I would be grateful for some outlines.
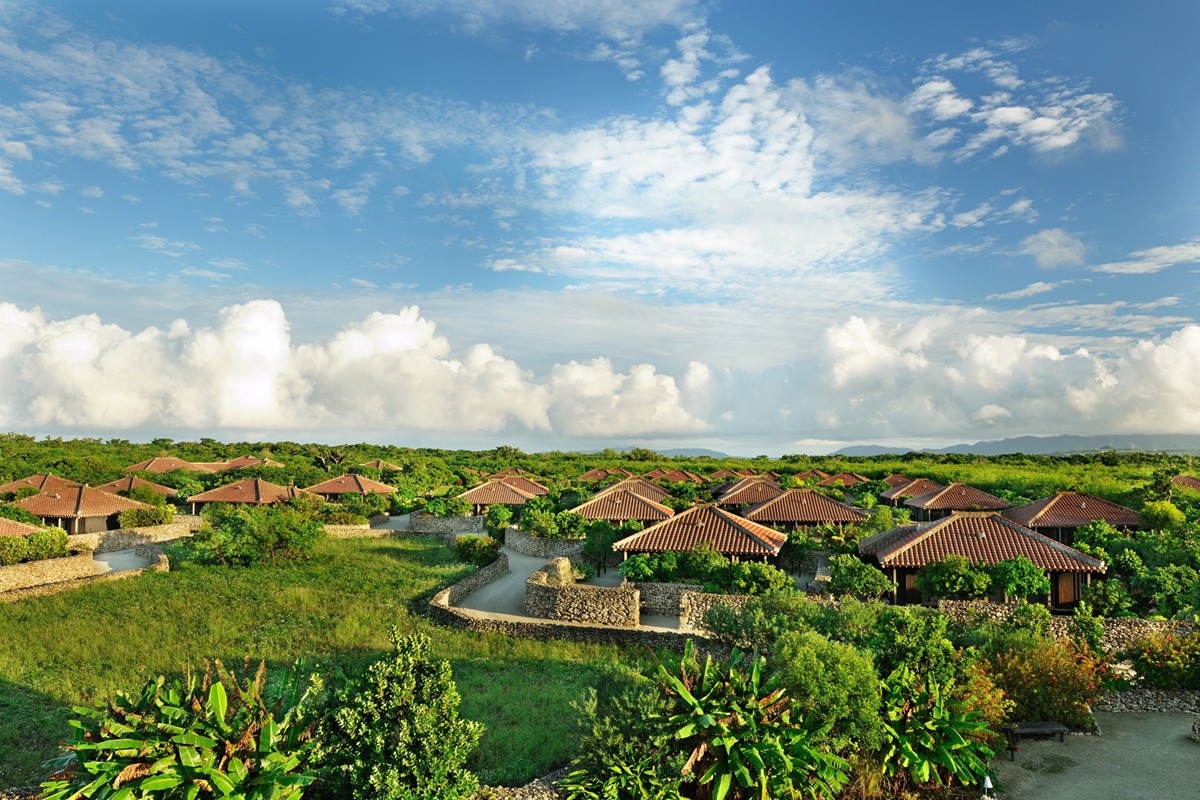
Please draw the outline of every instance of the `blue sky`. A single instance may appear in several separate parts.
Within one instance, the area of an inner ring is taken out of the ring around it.
[[[966,14],[958,4],[519,0],[146,3],[0,3],[0,427],[61,435],[271,437],[484,447],[507,442],[531,449],[699,444],[737,453],[821,452],[851,442],[934,444],[1028,434],[1200,431],[1198,289],[1200,257],[1200,103],[1187,88],[1199,69],[1200,7],[1190,2],[981,4]]]

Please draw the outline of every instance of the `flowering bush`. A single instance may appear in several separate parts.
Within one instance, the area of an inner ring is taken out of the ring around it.
[[[1039,641],[1028,647],[1016,648],[987,655],[984,662],[994,681],[1014,703],[1012,718],[1030,720],[1053,720],[1077,729],[1090,727],[1090,705],[1105,692],[1104,685],[1110,678],[1109,666],[1105,659],[1092,653],[1082,643],[1059,641]]]
[[[1200,632],[1187,635],[1161,634],[1148,636],[1134,642],[1126,653],[1142,681],[1152,687],[1171,690],[1200,688]]]

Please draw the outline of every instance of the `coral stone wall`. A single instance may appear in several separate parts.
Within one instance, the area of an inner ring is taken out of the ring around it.
[[[1200,712],[1200,690],[1163,690],[1151,688],[1135,688],[1127,690],[1109,693],[1095,703],[1095,710],[1111,712]]]
[[[524,603],[526,615],[544,619],[631,627],[639,625],[639,591],[631,586],[625,585],[614,587],[575,585],[569,562],[565,557],[557,557],[543,568],[533,573],[526,581]]]
[[[711,608],[722,605],[739,608],[745,604],[750,597],[747,595],[719,594],[688,591],[682,594],[680,600],[679,624],[681,630],[703,630],[703,621],[705,613]]]
[[[162,525],[118,529],[71,535],[69,547],[73,549],[86,549],[98,553],[108,553],[132,548],[142,544],[156,544],[170,542],[192,535],[193,529],[188,521],[176,521]]]
[[[337,539],[348,538],[379,538],[388,536],[395,533],[395,531],[384,529],[372,529],[369,524],[348,525],[344,524],[324,524],[324,530],[327,536]]]
[[[519,554],[535,558],[553,559],[557,557],[576,558],[582,554],[584,542],[579,540],[550,539],[531,535],[514,526],[510,526],[505,530],[504,544],[511,549]]]
[[[425,534],[465,534],[484,535],[486,531],[486,520],[483,516],[444,517],[432,516],[421,513],[412,513],[409,518],[410,532]]]
[[[681,597],[686,592],[702,592],[703,586],[694,584],[649,582],[639,582],[635,583],[626,581],[623,585],[628,585],[640,591],[642,613],[654,616],[679,616]]]
[[[92,575],[95,570],[91,551],[85,551],[70,556],[35,561],[0,567],[0,592],[13,591],[41,585],[65,582]]]

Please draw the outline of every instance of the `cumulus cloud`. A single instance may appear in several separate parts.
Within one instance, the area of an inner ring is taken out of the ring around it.
[[[1048,228],[1024,238],[1018,248],[1018,252],[1032,257],[1039,267],[1046,268],[1081,266],[1084,262],[1084,243],[1062,228]]]
[[[484,343],[456,350],[414,306],[395,313],[372,312],[360,323],[348,325],[326,342],[295,344],[283,306],[272,300],[258,300],[223,308],[217,326],[192,329],[185,320],[174,320],[165,332],[154,326],[134,333],[88,314],[56,322],[4,302],[0,309],[0,424],[16,427],[52,425],[120,430],[180,428],[216,431],[293,431],[396,430],[482,433],[512,430],[581,437],[673,434],[702,430],[705,424],[686,409],[686,392],[702,389],[697,367],[689,370],[683,386],[646,363],[622,373],[607,359],[556,365],[542,380]]]

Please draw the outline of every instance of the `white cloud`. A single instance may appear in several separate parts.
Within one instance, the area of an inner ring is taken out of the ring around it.
[[[1183,264],[1200,263],[1200,240],[1193,240],[1176,245],[1154,247],[1130,253],[1127,260],[1102,264],[1092,268],[1098,272],[1121,274],[1150,274]]]
[[[173,257],[180,257],[191,251],[195,251],[200,249],[199,245],[193,242],[183,241],[174,241],[157,235],[146,233],[142,233],[130,237],[138,246],[150,251]]]
[[[1069,281],[1051,282],[1038,281],[1029,284],[1023,288],[1004,293],[991,294],[986,297],[987,300],[1006,300],[1021,299],[1038,295],[1051,291],[1063,285],[1070,283]]]
[[[85,197],[94,198],[100,198],[104,196],[104,192],[102,188],[98,186],[88,186],[81,190],[80,194]]]
[[[1060,228],[1050,228],[1042,230],[1023,239],[1018,248],[1018,252],[1032,257],[1038,266],[1044,268],[1051,268],[1073,266],[1081,266],[1085,259],[1085,250],[1084,243],[1068,232]]]

